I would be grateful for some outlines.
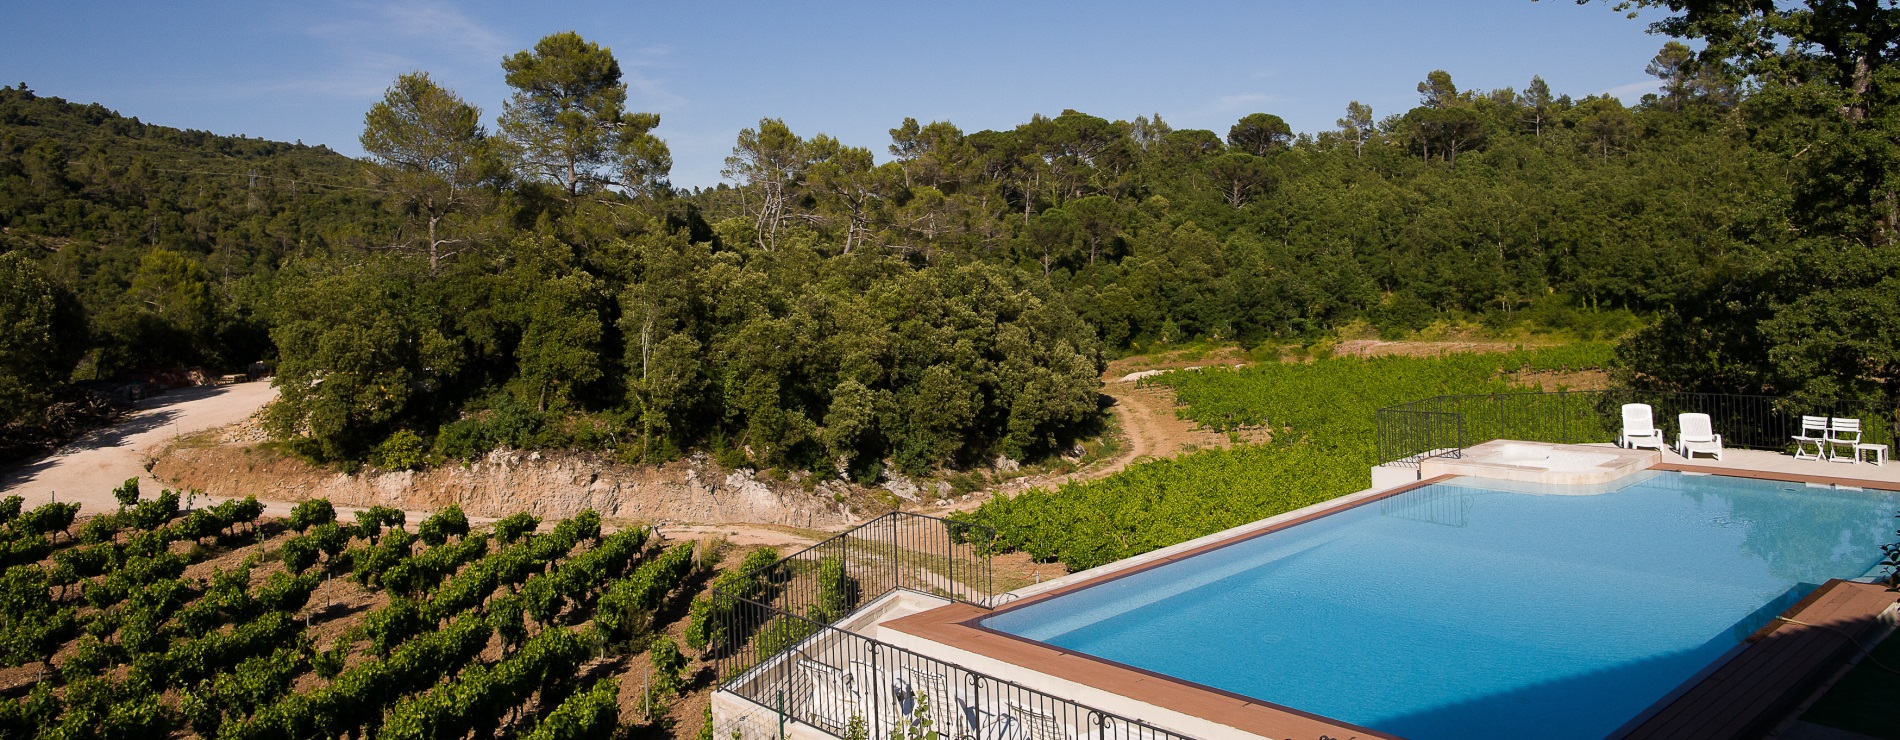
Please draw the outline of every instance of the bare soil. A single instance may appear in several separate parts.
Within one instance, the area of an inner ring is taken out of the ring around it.
[[[276,391],[267,380],[222,386],[185,388],[171,391],[146,400],[137,411],[113,426],[96,431],[48,455],[16,466],[0,474],[0,492],[23,496],[27,509],[55,499],[81,503],[85,512],[109,511],[117,507],[111,492],[129,478],[139,478],[155,490],[163,484],[146,472],[147,457],[160,446],[176,438],[230,425],[251,416],[276,396]]]

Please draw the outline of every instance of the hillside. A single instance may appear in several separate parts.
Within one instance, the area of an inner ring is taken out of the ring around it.
[[[62,382],[197,365],[225,369],[268,357],[283,389],[265,424],[294,453],[324,465],[406,470],[473,460],[496,448],[586,450],[645,465],[703,451],[723,464],[874,484],[890,474],[946,479],[997,460],[1050,459],[1104,428],[1099,376],[1108,359],[1196,342],[1313,345],[1335,337],[1424,338],[1474,328],[1497,337],[1531,330],[1581,340],[1623,338],[1625,382],[1741,392],[1886,396],[1893,366],[1880,338],[1842,346],[1826,336],[1884,336],[1848,288],[1808,297],[1826,285],[1879,291],[1880,259],[1812,260],[1843,238],[1886,247],[1893,241],[1844,226],[1860,214],[1810,156],[1816,137],[1865,133],[1861,123],[1787,101],[1825,92],[1812,78],[1746,81],[1697,66],[1688,47],[1670,41],[1649,67],[1665,91],[1632,106],[1608,96],[1569,97],[1531,74],[1524,89],[1461,89],[1444,70],[1424,72],[1417,106],[1381,116],[1355,103],[1335,130],[1297,134],[1273,113],[1248,113],[1223,131],[1176,129],[1157,116],[1115,121],[1069,109],[1006,129],[967,132],[948,121],[896,121],[889,142],[846,142],[767,118],[735,134],[727,185],[685,193],[670,186],[658,115],[633,110],[612,52],[574,33],[554,33],[501,65],[511,94],[490,128],[495,101],[467,101],[423,72],[400,75],[365,115],[363,164],[318,149],[168,131],[15,89],[6,94],[7,213],[9,306],[45,340],[5,349],[0,416],[28,425]]]

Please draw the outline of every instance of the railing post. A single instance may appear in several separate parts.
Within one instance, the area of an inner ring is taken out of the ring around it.
[[[1572,442],[1570,434],[1568,395],[1568,391],[1559,391],[1559,415],[1560,431],[1559,435],[1563,443],[1568,444]]]
[[[972,704],[971,710],[976,716],[972,718],[980,721],[984,705],[982,675],[970,671],[967,675],[970,686],[970,700]],[[980,732],[982,728],[978,727],[973,729]]]
[[[883,679],[883,673],[880,663],[879,656],[878,643],[872,641],[868,647],[872,675],[868,677],[871,684],[873,717],[868,724],[872,725],[871,735],[876,738],[881,732],[882,718],[886,716],[882,711],[883,695],[889,691],[889,687]]]
[[[960,590],[959,585],[955,578],[955,563],[957,559],[957,551],[956,538],[951,535],[950,524],[945,522],[943,528],[943,539],[945,543],[947,560],[946,567],[952,601],[957,599],[957,595]]]

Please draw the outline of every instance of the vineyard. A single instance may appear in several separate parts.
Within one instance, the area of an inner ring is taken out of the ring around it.
[[[475,737],[579,740],[620,736],[638,727],[667,735],[701,718],[680,699],[707,684],[712,671],[695,669],[674,637],[704,631],[704,600],[694,601],[722,555],[717,544],[663,543],[643,526],[608,533],[592,511],[547,524],[523,513],[477,527],[453,506],[411,526],[402,511],[374,506],[344,521],[326,500],[305,501],[286,518],[266,519],[254,498],[186,511],[173,491],[142,499],[135,479],[117,491],[118,510],[81,518],[78,505],[55,503],[24,511],[19,496],[0,501],[0,693],[0,738],[139,738],[191,736],[229,740],[282,740],[353,737],[417,740]],[[753,552],[746,562],[774,559],[770,549]]]
[[[1507,374],[1517,372],[1575,371],[1603,367],[1609,361],[1609,345],[1589,343],[1536,350],[1486,354],[1455,354],[1437,358],[1400,357],[1350,358],[1161,374],[1142,381],[1172,387],[1186,417],[1222,432],[1248,427],[1268,428],[1274,438],[1268,443],[1202,451],[1172,459],[1139,463],[1109,478],[993,499],[965,518],[995,528],[1001,549],[1023,551],[1039,560],[1059,560],[1072,571],[1090,568],[1363,489],[1369,485],[1369,468],[1377,463],[1375,412],[1381,407],[1442,394],[1488,393],[1512,390]]]

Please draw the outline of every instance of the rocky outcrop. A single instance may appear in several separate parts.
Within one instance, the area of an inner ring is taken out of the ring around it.
[[[152,462],[151,473],[174,487],[199,489],[218,497],[256,496],[264,500],[295,501],[321,497],[343,506],[385,505],[410,510],[429,510],[455,503],[473,517],[498,517],[524,511],[546,518],[564,518],[589,508],[608,518],[677,523],[757,523],[819,528],[855,522],[858,516],[846,503],[855,497],[843,484],[825,483],[808,492],[803,486],[760,479],[749,470],[723,471],[703,456],[659,466],[629,466],[597,455],[496,450],[477,462],[449,465],[418,472],[366,471],[350,474],[327,470],[251,444],[167,449]]]

